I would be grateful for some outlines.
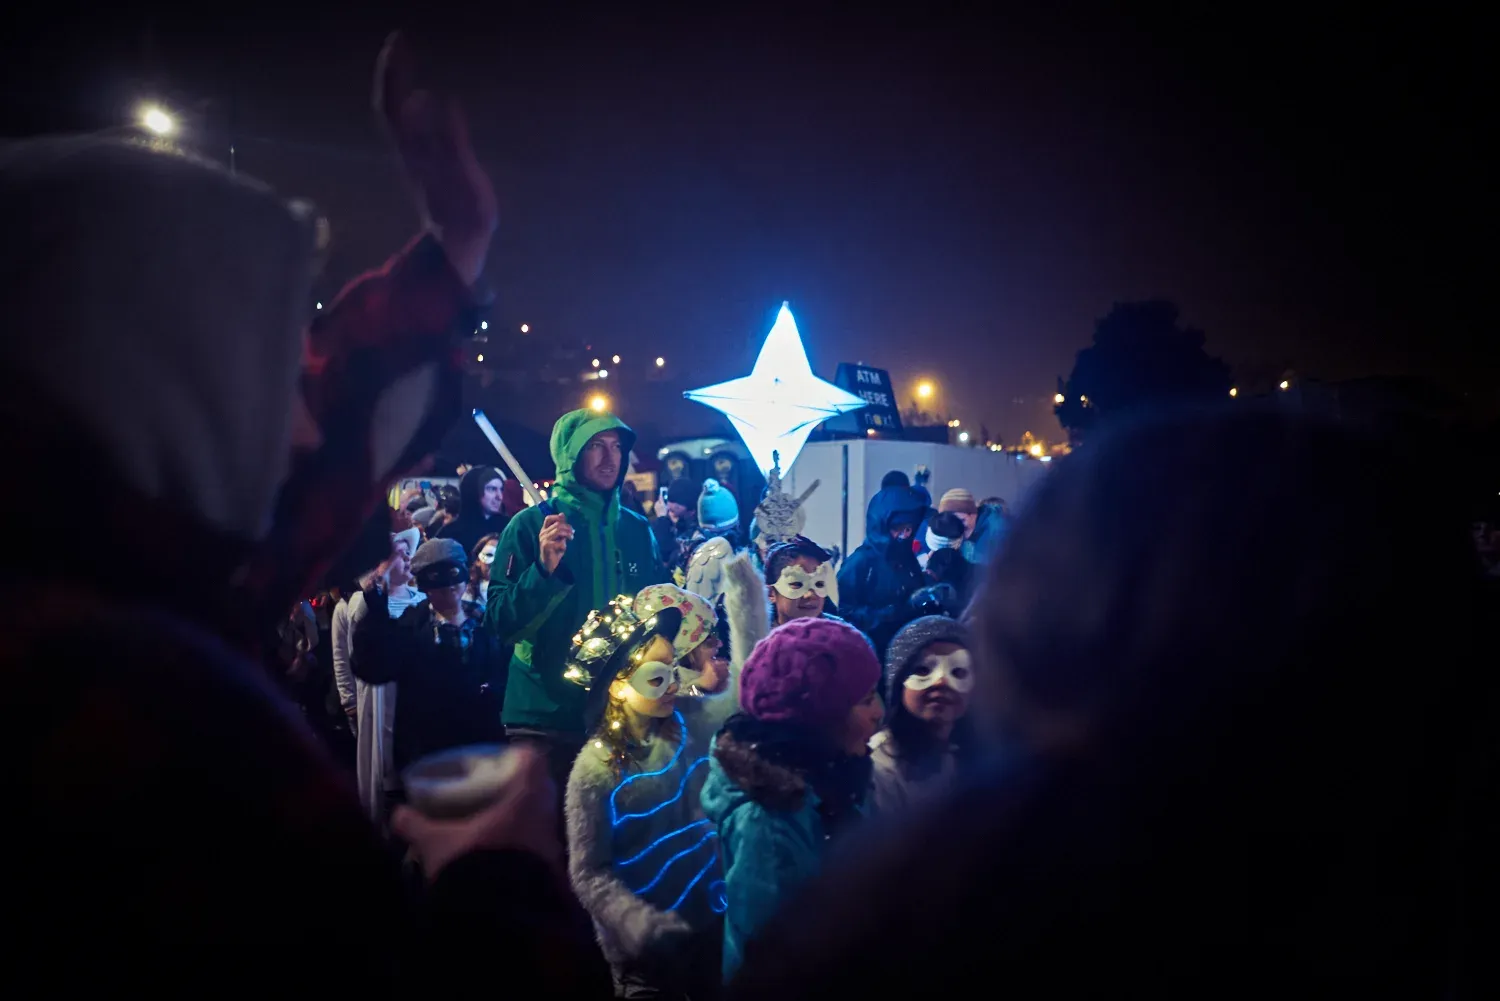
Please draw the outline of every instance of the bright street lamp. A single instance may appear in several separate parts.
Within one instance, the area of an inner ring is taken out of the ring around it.
[[[1065,396],[1060,392],[1055,394],[1053,399],[1055,404],[1060,405],[1065,402]]]
[[[958,436],[958,441],[961,443],[967,443],[970,439],[970,434],[966,431],[962,431]]]
[[[1279,388],[1284,391],[1289,389],[1289,381],[1284,380],[1279,383]]]
[[[606,395],[600,394],[594,394],[589,401],[589,408],[597,413],[603,413],[608,409],[609,401]]]
[[[176,132],[176,124],[173,118],[159,106],[147,105],[142,108],[139,114],[139,122],[146,129],[157,136],[166,137]]]
[[[1229,394],[1231,398],[1237,397],[1238,393],[1237,387],[1230,387]]]
[[[657,368],[664,367],[665,363],[665,358],[660,356],[655,359],[655,364]]]
[[[591,363],[593,368],[599,368],[601,363],[599,358],[594,358]]]
[[[621,359],[619,355],[617,354],[612,356],[612,362],[617,365],[620,363]]]
[[[925,400],[930,399],[933,395],[935,390],[933,384],[929,381],[921,381],[916,388],[916,393],[919,398]]]
[[[525,334],[529,333],[529,324],[522,323],[519,328],[521,333]]]

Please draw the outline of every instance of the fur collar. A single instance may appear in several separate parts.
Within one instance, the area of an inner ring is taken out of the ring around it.
[[[752,744],[737,739],[726,730],[718,736],[714,753],[724,772],[749,798],[772,810],[793,811],[800,809],[805,801],[808,790],[807,781],[801,774],[783,765],[772,763],[758,754]]]

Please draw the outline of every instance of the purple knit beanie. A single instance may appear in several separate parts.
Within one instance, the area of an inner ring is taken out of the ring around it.
[[[824,618],[796,619],[776,628],[757,644],[740,673],[740,699],[743,710],[752,717],[764,721],[820,725],[838,722],[880,682],[881,670],[872,648],[862,633],[842,621]]]

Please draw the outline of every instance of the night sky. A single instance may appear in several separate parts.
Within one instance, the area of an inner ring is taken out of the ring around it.
[[[1051,24],[958,13],[805,16],[762,5],[737,12],[561,13],[488,5],[445,13],[433,4],[332,15],[307,4],[211,23],[127,6],[6,42],[3,127],[6,134],[113,126],[145,92],[187,109],[208,153],[233,134],[241,170],[321,205],[334,226],[326,288],[379,261],[412,232],[416,219],[368,110],[370,69],[386,30],[404,26],[436,81],[462,95],[478,150],[498,183],[503,219],[488,272],[500,292],[495,331],[518,324],[622,354],[626,379],[660,353],[672,363],[654,398],[634,390],[626,420],[660,426],[711,428],[715,415],[680,399],[681,390],[745,374],[780,301],[790,300],[819,375],[855,359],[890,369],[899,386],[933,377],[951,414],[1013,441],[1025,430],[1058,437],[1050,412],[1053,386],[1114,300],[1170,297],[1235,367],[1292,367],[1309,378],[1400,372],[1433,378],[1484,408],[1493,405],[1497,340],[1471,318],[1475,294],[1492,258],[1478,148],[1488,123],[1478,28],[1434,13],[1429,23],[1385,21],[1365,10],[1353,21],[1255,9],[1258,20],[1102,17],[1075,11]]]

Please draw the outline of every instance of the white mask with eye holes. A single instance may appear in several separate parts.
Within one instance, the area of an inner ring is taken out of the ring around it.
[[[673,684],[679,681],[678,670],[675,666],[655,661],[648,661],[635,668],[628,679],[630,685],[638,694],[647,699],[658,700],[664,697]]]
[[[969,692],[973,685],[973,673],[969,652],[961,649],[948,654],[927,654],[903,683],[904,688],[915,691],[922,691],[943,682],[956,693],[963,694]]]
[[[778,593],[791,601],[804,597],[809,593],[816,593],[827,599],[838,603],[836,579],[830,562],[824,562],[818,566],[815,572],[810,573],[795,563],[791,563],[784,567],[773,586]]]
[[[478,555],[478,561],[486,565],[492,565],[494,561],[497,549],[497,544],[492,542],[484,547]]]

